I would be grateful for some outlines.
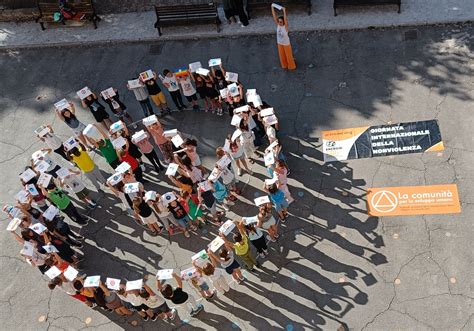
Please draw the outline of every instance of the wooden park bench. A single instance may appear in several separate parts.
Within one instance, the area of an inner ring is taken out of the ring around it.
[[[402,12],[401,11],[401,0],[334,0],[333,4],[334,12],[334,16],[337,16],[337,8],[339,7],[350,6],[356,6],[363,5],[367,6],[378,5],[398,5],[398,13]]]
[[[154,26],[157,29],[160,36],[162,35],[161,29],[163,26],[180,25],[191,25],[199,23],[212,23],[216,24],[217,32],[220,32],[220,26],[221,22],[218,15],[217,6],[212,2],[204,4],[172,5],[173,6],[155,6],[155,9],[157,20]]]
[[[60,12],[59,5],[59,0],[54,0],[44,1],[38,0],[37,4],[39,11],[39,16],[35,21],[40,23],[42,30],[45,30],[45,26],[44,23],[53,24],[61,24],[66,25],[66,21],[70,20],[68,19],[61,19],[57,21],[53,18],[55,13]],[[81,21],[79,22],[89,21],[93,23],[96,30],[97,28],[97,24],[101,19],[96,13],[93,5],[91,0],[76,0],[65,2],[71,7],[83,18],[74,19],[70,19],[72,21]]]
[[[278,1],[270,0],[248,0],[247,3],[246,9],[249,19],[252,12],[256,11],[260,11],[267,10],[271,15],[271,4],[276,3],[284,7],[290,7],[297,6],[304,7],[307,11],[310,16],[312,12],[312,5],[311,0],[282,0]]]

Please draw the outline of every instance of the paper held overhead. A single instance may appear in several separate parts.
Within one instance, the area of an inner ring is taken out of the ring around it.
[[[100,284],[100,276],[98,275],[94,275],[96,276],[90,276],[85,279],[84,282],[83,286],[86,288],[91,287],[98,287]]]
[[[139,79],[135,79],[133,80],[129,80],[128,83],[128,87],[131,89],[139,88],[142,87],[142,84]]]
[[[85,87],[78,91],[77,92],[78,97],[82,100],[86,98],[92,94],[91,90],[87,87]]]
[[[115,133],[119,131],[119,130],[123,130],[125,127],[124,123],[121,121],[117,121],[110,125],[110,129],[111,133]]]
[[[232,231],[235,227],[235,223],[231,220],[227,220],[224,224],[222,224],[218,231],[226,236],[232,232]]]
[[[204,76],[208,76],[210,72],[208,69],[202,68],[198,68],[196,71],[197,74]]]
[[[234,126],[239,126],[241,121],[242,121],[242,119],[239,115],[235,114],[235,116],[234,114],[231,120],[231,125]]]
[[[156,278],[159,280],[166,280],[171,279],[173,278],[173,274],[174,270],[172,269],[161,269],[163,270],[158,270],[157,275],[156,273]]]
[[[55,108],[60,111],[65,109],[69,108],[70,104],[69,103],[66,99],[62,99],[54,104]]]
[[[108,99],[113,98],[116,94],[114,89],[112,88],[114,87],[111,87],[107,89],[102,91],[101,94],[104,99]]]
[[[115,138],[112,142],[113,147],[117,150],[122,149],[126,146],[126,139],[121,136],[116,139]]]
[[[179,167],[179,165],[175,163],[170,163],[167,168],[166,172],[164,173],[168,176],[175,176],[177,171]]]
[[[147,81],[153,79],[154,79],[154,75],[152,70],[150,69],[141,73],[140,74],[140,79],[143,81]]]
[[[220,66],[222,63],[221,58],[213,58],[215,59],[210,59],[208,62],[208,66],[211,67],[216,66]]]
[[[104,139],[104,138],[95,125],[89,123],[83,131],[83,134],[89,138],[90,138],[97,141]]]
[[[147,202],[151,200],[152,201],[156,201],[157,195],[158,194],[154,191],[147,191],[144,196],[145,203],[146,202]]]
[[[272,108],[267,108],[260,111],[260,116],[262,117],[271,116],[269,115],[274,115],[274,109]]]
[[[163,135],[166,137],[172,137],[178,134],[178,130],[176,129],[170,129],[172,130],[167,130],[163,132]]]
[[[131,168],[130,164],[126,162],[123,162],[115,169],[116,173],[120,174],[124,174],[130,170]]]
[[[108,178],[107,181],[110,185],[114,186],[121,182],[123,179],[123,177],[121,173],[116,173]]]
[[[158,122],[158,117],[157,119],[156,115],[152,115],[143,119],[143,123],[145,126],[149,126],[153,125],[153,124]]]
[[[181,147],[181,146],[184,142],[183,138],[178,134],[177,134],[171,138],[171,140],[174,146],[177,148]]]
[[[225,77],[226,81],[237,83],[238,81],[238,74],[236,73],[230,72],[226,72],[226,73]]]
[[[136,132],[132,137],[132,142],[136,143],[146,139],[147,137],[147,135],[144,130],[143,130]]]
[[[143,284],[143,279],[140,279],[132,281],[127,281],[126,286],[126,291],[134,290],[138,290],[142,288]]]
[[[192,73],[195,73],[198,69],[202,68],[202,66],[201,62],[197,61],[198,62],[194,62],[189,64],[189,68]]]
[[[120,283],[121,283],[120,279],[112,278],[107,278],[106,281],[106,285],[108,289],[115,290],[120,290]]]
[[[36,177],[36,173],[31,169],[29,168],[24,171],[24,172],[20,174],[20,177],[23,181],[25,183],[29,182],[29,181],[35,177]]]
[[[259,197],[254,199],[255,204],[256,206],[260,206],[264,204],[270,203],[270,201],[269,197],[265,195],[266,196]]]

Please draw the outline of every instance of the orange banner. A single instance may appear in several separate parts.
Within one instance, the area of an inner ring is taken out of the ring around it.
[[[445,185],[419,186],[396,187],[376,188],[368,188],[367,201],[368,214],[374,216],[416,215],[427,214],[440,214],[461,213],[461,208],[456,184],[449,184]]]

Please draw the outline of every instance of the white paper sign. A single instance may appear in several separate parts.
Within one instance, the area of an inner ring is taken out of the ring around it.
[[[197,270],[196,268],[192,267],[182,270],[180,275],[182,280],[189,280],[200,276],[200,274]]]
[[[271,150],[276,147],[277,147],[279,143],[278,140],[276,140],[270,144],[266,149],[267,150]]]
[[[111,87],[101,92],[102,97],[105,99],[109,99],[115,96],[116,94],[114,89],[112,88],[114,87]]]
[[[87,87],[85,87],[83,88],[77,92],[78,97],[82,100],[86,98],[87,97],[92,94],[91,90]]]
[[[83,286],[86,288],[93,287],[98,287],[100,283],[100,275],[95,275],[97,276],[90,276],[85,279],[84,282]]]
[[[44,188],[47,188],[52,178],[52,176],[48,174],[44,173],[42,173],[39,178],[37,182],[37,185]]]
[[[223,150],[227,152],[227,153],[231,153],[230,146],[230,142],[227,138],[224,143]]]
[[[234,126],[239,126],[242,120],[242,119],[239,115],[235,114],[234,114],[231,121],[231,125]]]
[[[230,72],[226,72],[225,78],[227,82],[228,81],[237,83],[238,81],[238,74],[236,73]]]
[[[178,134],[173,137],[172,138],[171,140],[175,147],[178,148],[184,143],[184,139],[183,141],[182,137]]]
[[[131,89],[139,88],[142,87],[142,84],[139,79],[134,79],[136,80],[129,80],[128,83],[128,87]]]
[[[249,111],[249,106],[247,105],[239,107],[235,109],[234,110],[234,114],[240,114],[240,113]]]
[[[14,198],[21,203],[26,203],[28,200],[29,194],[30,193],[24,190],[20,190],[15,196]]]
[[[232,97],[240,95],[240,92],[238,87],[236,83],[233,83],[227,86],[227,88],[229,93]]]
[[[71,150],[76,147],[79,147],[78,143],[75,138],[76,137],[71,137],[67,139],[63,144],[66,150],[70,151]]]
[[[270,179],[265,179],[265,184],[266,186],[270,186],[276,184],[278,182],[278,178],[276,177],[274,177]]]
[[[213,169],[208,178],[209,181],[214,182],[221,176],[222,173],[217,167]]]
[[[210,250],[214,253],[216,253],[224,244],[225,243],[223,239],[219,236],[216,237],[216,238],[212,240],[208,246]]]
[[[39,137],[43,137],[47,134],[51,132],[50,131],[49,127],[43,127],[43,126],[35,130],[35,132]]]
[[[216,66],[220,66],[222,63],[221,58],[213,58],[215,59],[210,59],[208,62],[208,66],[211,67]]]
[[[226,98],[229,96],[229,92],[228,88],[224,88],[224,89],[219,90],[221,98],[225,99]]]
[[[123,177],[121,173],[116,173],[108,178],[107,181],[110,185],[114,186],[118,184],[118,183],[122,181]]]
[[[208,191],[212,190],[212,186],[209,182],[209,181],[205,180],[207,181],[200,182],[198,185],[198,186],[201,190],[205,192]]]
[[[173,129],[171,130],[167,130],[163,132],[163,135],[166,137],[172,137],[178,134],[178,130],[177,129]]]
[[[101,133],[99,131],[96,126],[92,124],[88,124],[84,130],[83,129],[83,134],[88,137],[97,141],[98,141],[104,138],[103,137]]]
[[[204,267],[209,261],[209,257],[206,251],[204,249],[202,250],[191,257],[192,261],[196,261],[194,262],[200,267]]]
[[[29,242],[25,241],[23,245],[23,247],[20,252],[20,254],[31,257],[32,256],[34,252],[34,248],[32,244]]]
[[[219,233],[220,232],[227,236],[227,235],[231,233],[231,232],[235,227],[235,223],[231,220],[227,220],[224,224],[223,223],[219,229]]]
[[[202,68],[198,68],[196,71],[197,74],[205,76],[209,75],[210,71],[208,69]]]
[[[67,168],[60,168],[56,173],[59,178],[64,179],[68,176],[71,175],[71,174]]]
[[[48,245],[42,246],[42,247],[46,252],[47,253],[57,253],[59,252],[55,246],[50,244]]]
[[[163,194],[161,198],[162,203],[167,206],[169,203],[176,200],[176,197],[173,192],[168,192],[164,194]]]
[[[262,117],[271,116],[269,115],[274,115],[274,109],[272,108],[267,108],[260,111],[260,116]]]
[[[270,153],[266,153],[264,157],[265,166],[268,166],[266,167],[273,165],[275,162],[274,154],[271,151]]]
[[[254,95],[256,96],[252,96],[248,97],[247,102],[252,103],[255,108],[261,107],[263,104],[263,103],[260,96],[258,95]]]
[[[172,269],[161,269],[163,270],[158,270],[157,275],[156,273],[156,278],[159,280],[164,280],[171,279],[173,278],[173,274],[174,270]]]
[[[278,120],[276,116],[275,115],[271,115],[267,117],[264,117],[263,120],[264,124],[269,125],[273,125],[278,123]]]
[[[257,90],[255,89],[247,89],[246,93],[246,97],[249,98],[255,97],[257,94]]]
[[[26,189],[30,195],[31,194],[32,196],[36,196],[40,194],[39,193],[34,184],[28,184],[27,186],[26,184]]]
[[[35,177],[36,177],[36,173],[31,169],[29,168],[24,171],[24,172],[20,174],[20,178],[26,183],[28,182]]]
[[[21,210],[19,208],[11,206],[4,210],[10,215],[10,216],[14,218],[19,216],[21,212]]]
[[[264,204],[270,203],[270,201],[269,197],[265,195],[266,196],[259,197],[254,199],[254,202],[256,206],[260,206]]]
[[[59,213],[59,209],[53,205],[50,205],[47,210],[43,213],[43,217],[48,220],[53,220],[55,216]]]
[[[216,164],[220,169],[224,169],[230,164],[232,160],[231,159],[228,155],[224,155],[223,157],[216,162]]]
[[[139,192],[140,190],[140,184],[137,182],[133,183],[129,183],[125,184],[124,188],[124,192],[128,194],[133,193]]]
[[[124,148],[125,145],[126,147],[126,139],[121,136],[112,141],[112,144],[115,149],[120,149]]]
[[[152,201],[156,201],[157,195],[158,194],[154,191],[147,191],[144,196],[145,203],[146,202],[152,200]]]
[[[36,164],[34,169],[41,173],[43,173],[48,170],[48,169],[50,166],[50,164],[44,160],[42,160]]]
[[[238,130],[235,130],[231,137],[231,141],[233,141],[233,142],[239,137],[242,135],[242,131],[240,129],[236,129]]]
[[[79,271],[72,267],[73,266],[68,266],[68,267],[64,272],[63,274],[67,280],[72,281],[70,282],[74,281],[77,276],[79,272]]]
[[[122,175],[129,171],[131,168],[130,164],[129,164],[126,162],[122,162],[115,170],[117,174],[121,174]],[[120,181],[122,180],[121,178]],[[115,185],[114,183],[113,185]]]
[[[194,62],[189,64],[189,68],[192,73],[195,73],[198,69],[202,68],[202,66],[201,62],[197,61],[199,62]]]
[[[61,274],[61,271],[55,266],[51,266],[45,273],[45,275],[49,277],[50,279],[54,279],[55,278]]]
[[[107,278],[106,281],[106,285],[108,289],[113,290],[120,290],[120,279],[111,278]]]
[[[147,136],[143,129],[142,130],[137,132],[133,135],[132,136],[132,142],[136,143],[141,141],[147,138]]]
[[[255,223],[259,222],[258,221],[258,217],[256,216],[252,216],[254,217],[243,217],[243,218],[245,225],[247,225]]]
[[[153,71],[150,69],[146,71],[145,71],[141,73],[140,72],[140,77],[142,81],[147,81],[153,79],[154,79]]]
[[[138,290],[142,288],[143,284],[143,280],[141,279],[137,280],[131,281],[127,281],[126,286],[126,291],[134,290]]]
[[[157,119],[156,115],[151,115],[151,116],[144,118],[143,121],[142,121],[145,126],[151,126],[153,124],[158,122],[158,117]]]
[[[16,230],[20,224],[21,223],[21,219],[17,218],[13,218],[9,223],[6,230],[12,232]]]
[[[41,223],[36,223],[31,225],[30,226],[29,228],[39,235],[40,235],[48,229]],[[43,247],[45,247],[44,245]]]
[[[63,99],[59,101],[54,104],[55,108],[59,110],[60,111],[64,109],[66,109],[70,106],[68,101],[65,99]]]
[[[125,127],[124,128],[124,123],[121,121],[116,121],[118,122],[114,122],[111,126],[110,124],[110,131],[113,133],[115,133],[119,131],[119,130],[123,130]]]
[[[273,2],[271,6],[277,10],[283,10],[283,7],[281,5],[274,3]]]
[[[165,175],[170,176],[175,176],[176,173],[179,167],[179,165],[175,163],[170,163],[167,168]]]

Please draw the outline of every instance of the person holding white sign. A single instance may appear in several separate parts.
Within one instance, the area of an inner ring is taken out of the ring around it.
[[[53,204],[67,215],[70,219],[74,221],[78,224],[84,226],[82,225],[87,225],[88,222],[80,215],[73,203],[69,197],[64,191],[59,188],[52,182],[45,188],[41,188],[43,192],[47,197]]]
[[[160,150],[164,158],[166,163],[171,163],[174,157],[173,150],[173,145],[170,139],[164,136],[164,129],[161,123],[158,120],[157,122],[145,127],[153,138],[155,143]]]
[[[292,52],[290,41],[288,34],[288,24],[287,13],[286,8],[278,5],[272,4],[271,8],[274,21],[277,26],[277,39],[278,51],[280,59],[281,66],[283,69],[294,70],[296,69],[296,64]],[[283,12],[283,16],[277,16],[276,11],[277,6]]]
[[[249,128],[247,124],[242,121],[239,127],[241,131],[241,133],[238,139],[239,139],[244,152],[246,158],[249,163],[254,163],[255,152],[256,150],[254,143],[255,136],[254,135],[253,131],[249,130]]]
[[[87,204],[89,208],[93,209],[97,207],[97,203],[90,197],[90,191],[86,187],[83,181],[78,177],[82,172],[69,168],[70,169],[64,168],[67,173],[64,177],[58,176],[60,185],[62,188],[66,187],[73,193],[77,196],[77,198]]]
[[[284,192],[278,188],[277,184],[275,181],[271,184],[264,183],[263,190],[268,193],[273,205],[279,216],[281,222],[284,223],[288,216],[288,210],[287,210],[289,205],[287,200],[286,200]]]
[[[230,242],[223,233],[219,234],[224,241],[225,245],[228,249],[234,249],[236,254],[243,260],[247,267],[251,271],[255,271],[254,266],[259,267],[261,266],[256,260],[254,255],[249,246],[249,239],[246,233],[245,228],[242,222],[234,221],[239,231],[240,232],[233,235],[234,243]]]
[[[188,102],[190,102],[192,106],[194,111],[199,111],[200,109],[198,104],[197,103],[196,89],[194,87],[192,82],[193,78],[193,75],[189,74],[176,76],[179,83],[181,89]]]
[[[272,206],[269,202],[259,207],[259,212],[257,216],[258,219],[257,226],[267,231],[269,235],[267,237],[271,242],[275,242],[279,236],[277,223],[272,213]]]
[[[152,145],[149,140],[149,135],[143,131],[140,132],[143,134],[139,135],[137,134],[132,136],[131,140],[133,144],[137,146],[141,153],[143,153],[150,162],[154,167],[157,174],[165,169],[161,163]]]
[[[129,124],[133,126],[136,130],[137,127],[131,115],[127,112],[127,108],[126,106],[120,99],[119,93],[117,89],[113,88],[114,93],[113,97],[108,94],[105,95],[103,94],[105,91],[102,92],[102,99],[108,104],[110,109],[112,112],[120,121],[125,122],[125,117],[129,122]],[[105,129],[108,130],[108,128]]]
[[[226,89],[228,85],[228,83],[225,79],[225,71],[222,65],[221,63],[218,70],[213,67],[211,67],[211,72],[214,79],[215,85],[217,90],[220,91]],[[217,111],[217,115],[221,116],[223,115],[222,102],[222,97],[219,92],[219,94],[217,98],[215,98],[217,103],[218,108]]]
[[[252,223],[252,224],[245,225],[249,239],[252,244],[256,249],[260,257],[263,258],[267,256],[268,254],[268,248],[265,239],[263,231],[258,227],[255,226],[257,225]]]
[[[109,128],[112,123],[107,112],[106,112],[105,108],[99,101],[95,93],[92,93],[80,101],[83,107],[89,109],[97,122],[101,124],[106,130]]]
[[[282,160],[277,160],[276,163],[273,173],[274,175],[278,180],[278,188],[284,192],[286,200],[287,200],[290,205],[293,201],[294,203],[294,198],[292,197],[288,188],[287,182],[288,168],[287,164]]]
[[[144,83],[138,79],[134,80],[132,80],[127,83],[127,88],[133,92],[136,99],[139,103],[142,109],[145,118],[146,117],[147,117],[154,114],[153,108],[150,101],[148,89]],[[132,82],[137,84],[135,85],[131,85]]]
[[[253,175],[253,173],[249,168],[245,159],[244,152],[244,151],[241,144],[239,140],[236,140],[232,141],[231,139],[231,135],[228,135],[227,142],[226,142],[229,146],[229,150],[232,157],[236,164],[237,168],[237,172],[239,176],[242,176],[242,166],[244,167],[247,172],[251,175]]]
[[[195,298],[191,295],[183,291],[183,284],[180,276],[173,272],[173,277],[177,283],[177,287],[174,288],[169,284],[162,285],[161,281],[157,279],[156,284],[157,287],[165,298],[178,305],[182,304],[186,304],[187,309],[189,314],[193,317],[197,315],[203,308],[203,304],[197,304]]]
[[[151,208],[145,201],[141,196],[142,195],[142,191],[137,192],[137,196],[133,198],[133,209],[135,213],[135,217],[140,223],[140,221],[147,226],[154,235],[159,235],[162,231],[162,226],[158,225],[158,220],[156,216]]]
[[[167,103],[166,97],[159,86],[157,82],[157,76],[155,72],[153,72],[153,78],[150,78],[145,81],[140,77],[147,90],[150,97],[155,104],[161,111],[161,115],[165,115],[165,110],[168,114],[172,113]],[[147,116],[153,115],[153,113],[149,113]]]
[[[101,172],[87,152],[84,147],[74,147],[69,151],[68,155],[72,163],[83,172],[83,173],[89,180],[94,186],[98,192],[103,192],[101,188],[100,184],[105,185],[106,181]]]
[[[55,109],[57,115],[73,132],[75,136],[81,141],[84,146],[88,146],[87,142],[83,134],[83,130],[87,127],[75,116],[75,106],[71,103],[69,103],[69,107],[61,110]]]
[[[181,94],[179,85],[175,74],[170,71],[169,69],[164,69],[163,72],[163,76],[159,76],[163,84],[168,90],[173,101],[178,110],[181,111],[184,109],[186,109],[186,105],[184,105]]]
[[[203,267],[197,265],[196,261],[193,261],[193,266],[202,274],[206,276],[211,280],[212,284],[218,292],[223,294],[227,293],[230,289],[229,284],[225,276],[225,271],[221,268],[217,267],[219,262],[208,248],[207,253],[210,258],[211,262],[207,262]]]
[[[66,160],[68,160],[64,148],[62,141],[59,137],[54,134],[54,130],[50,124],[46,124],[41,132],[37,133],[37,137],[43,142],[52,150]]]
[[[211,104],[211,100],[207,95],[207,89],[206,84],[202,76],[196,73],[193,73],[193,76],[196,87],[196,90],[200,97],[200,99],[204,100],[204,108],[205,112],[211,112],[212,110]]]

